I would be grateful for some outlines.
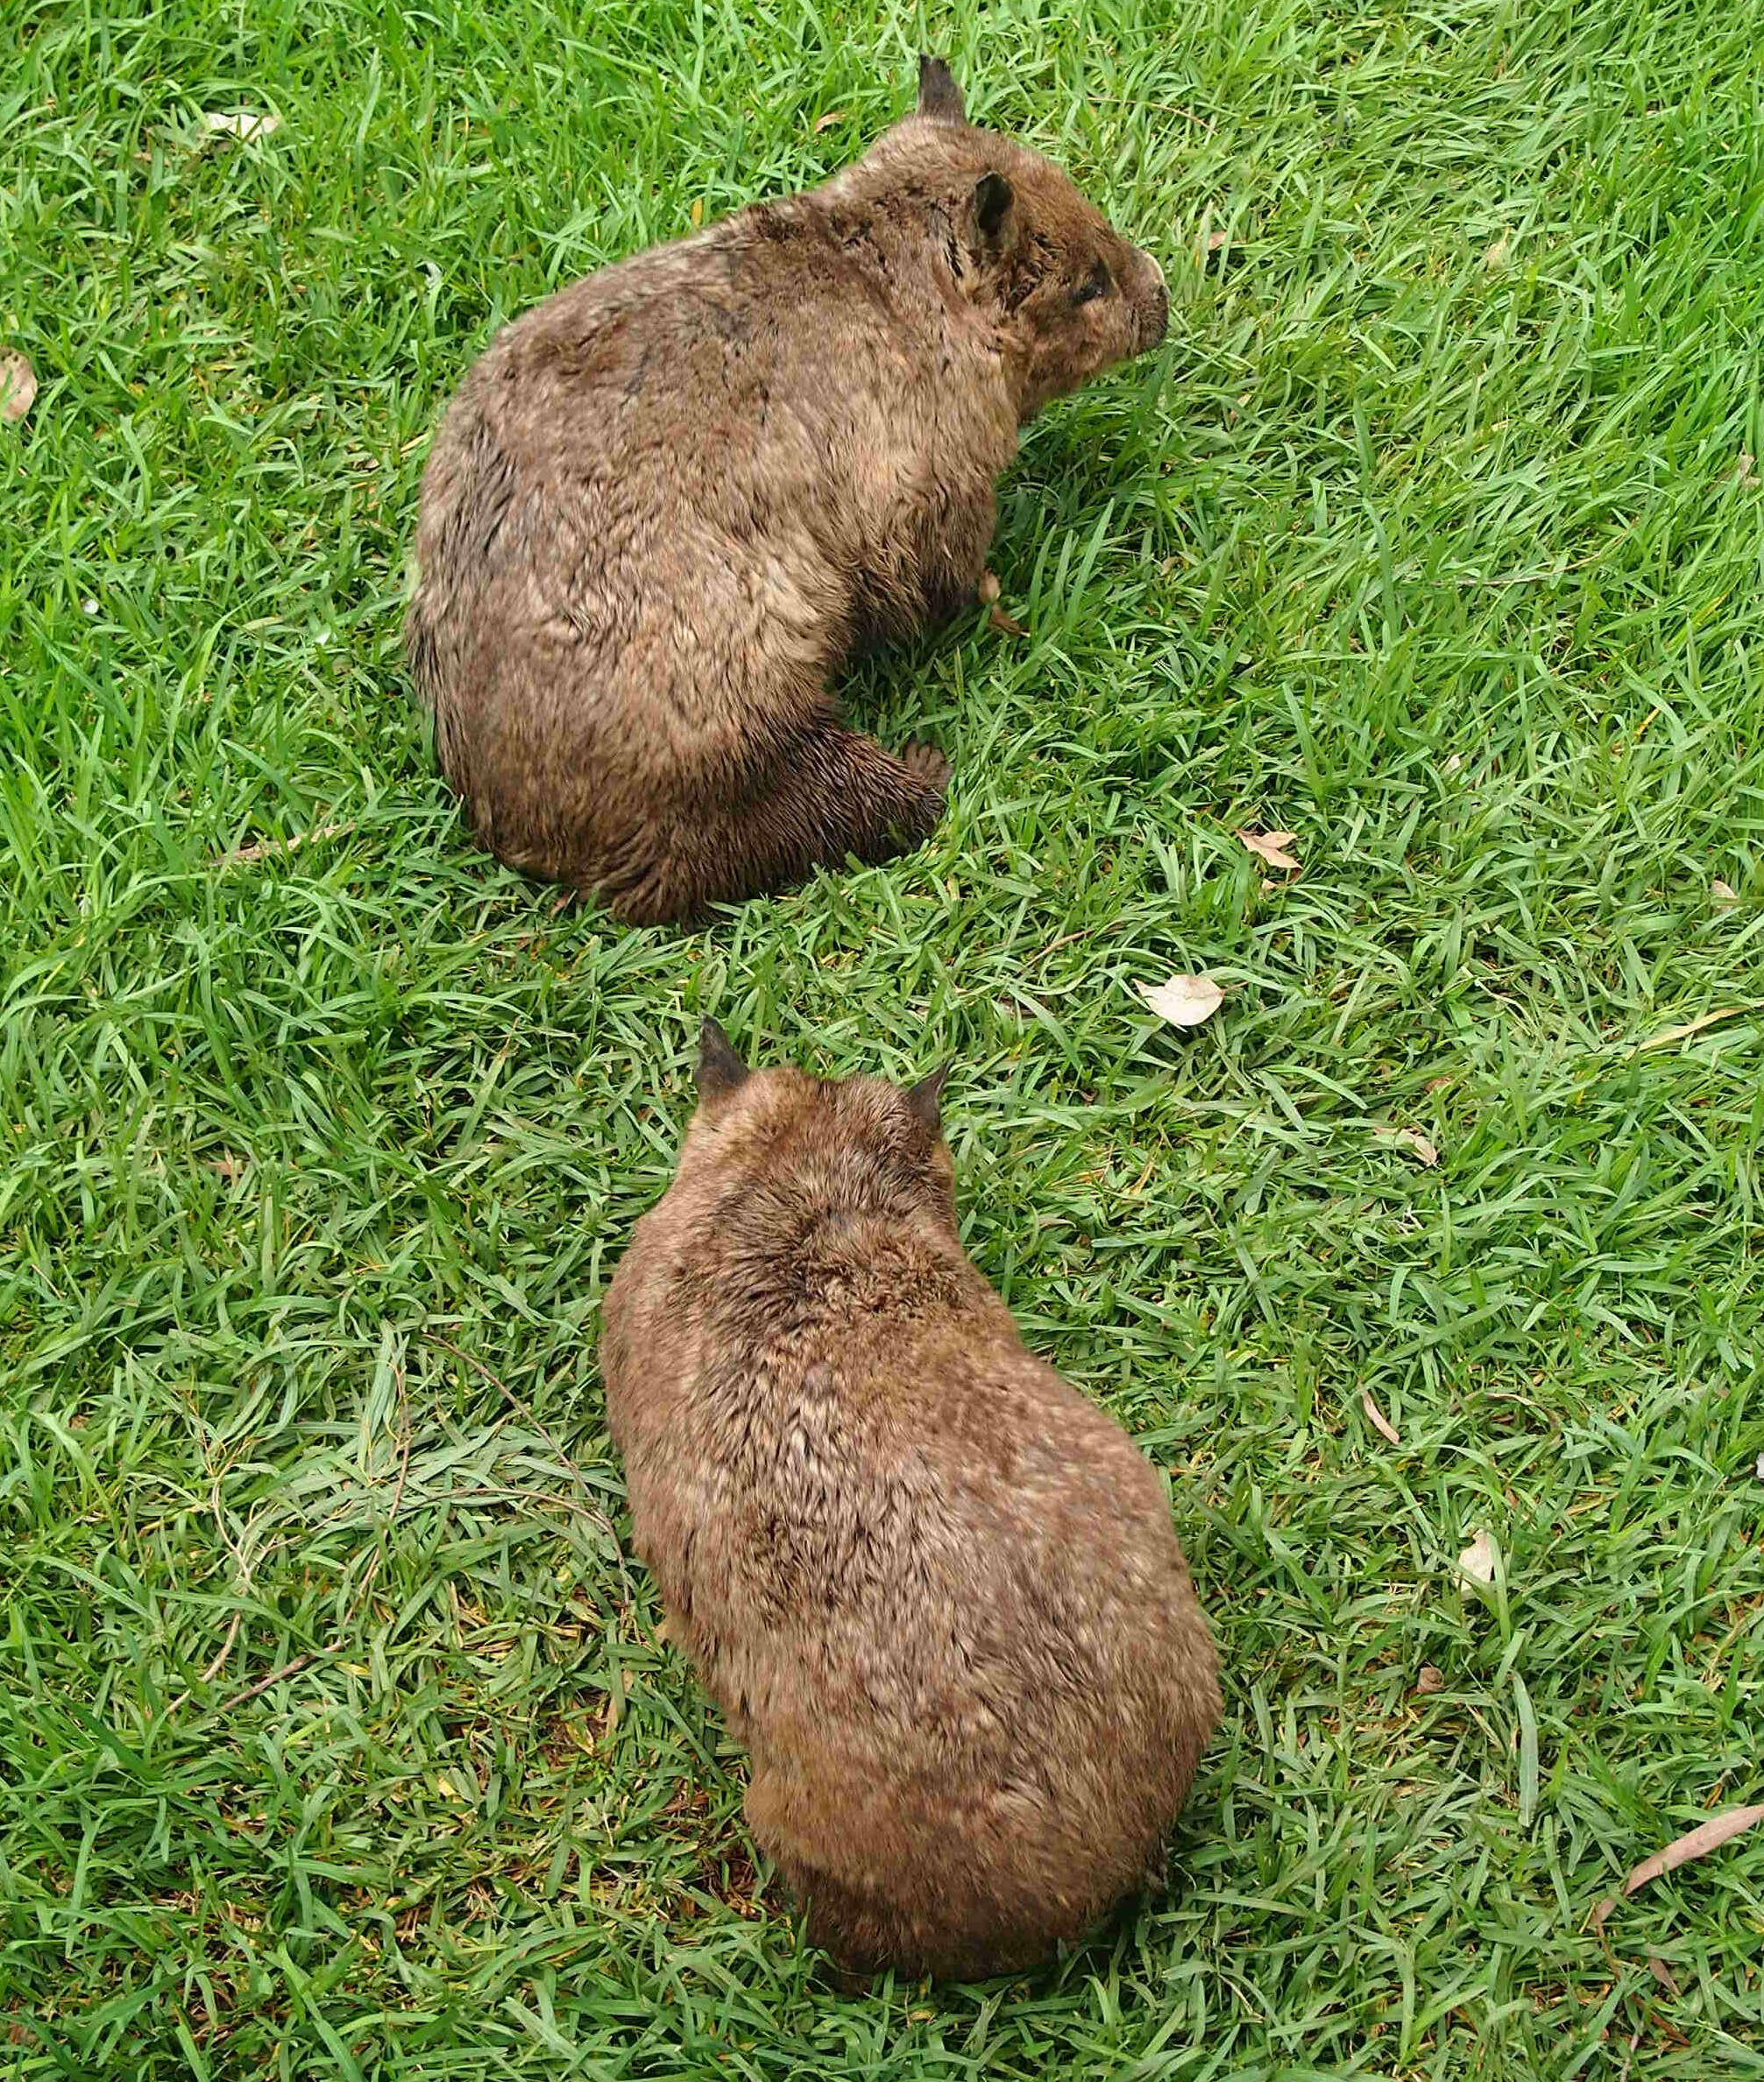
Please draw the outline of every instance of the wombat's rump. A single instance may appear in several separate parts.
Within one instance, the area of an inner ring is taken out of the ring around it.
[[[688,239],[648,251],[563,290],[504,329],[467,377],[439,428],[424,479],[407,640],[414,680],[434,712],[439,757],[482,842],[514,867],[588,889],[630,921],[691,919],[709,903],[783,887],[849,853],[878,860],[929,833],[941,811],[946,763],[925,746],[896,757],[844,725],[827,682],[854,647],[937,622],[974,595],[995,522],[994,481],[1016,451],[1018,425],[1048,400],[1162,337],[1168,311],[1161,275],[1042,157],[965,122],[960,93],[941,64],[925,60],[917,110],[822,189],[751,207]]]
[[[674,1632],[750,1755],[749,1824],[808,1908],[810,1934],[847,1968],[976,1978],[1031,1965],[1084,1930],[1152,1869],[1221,1711],[1216,1658],[1156,1474],[1122,1428],[1024,1349],[1007,1308],[960,1249],[934,1080],[907,1092],[875,1079],[826,1083],[790,1068],[748,1073],[718,1029],[705,1029],[699,1100],[673,1186],[638,1227],[606,1299],[600,1357],[613,1434],[624,1455],[637,1548],[655,1576]]]

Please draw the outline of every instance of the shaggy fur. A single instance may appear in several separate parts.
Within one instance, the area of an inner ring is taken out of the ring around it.
[[[827,1083],[790,1068],[748,1073],[719,1028],[705,1029],[699,1101],[671,1189],[639,1224],[606,1299],[600,1357],[613,1434],[624,1455],[637,1547],[658,1582],[671,1627],[751,1757],[748,1823],[808,1909],[810,1936],[847,1970],[979,1978],[1042,1961],[1151,1873],[1221,1711],[1215,1650],[1194,1592],[1160,1479],[1123,1429],[1024,1348],[1007,1308],[961,1250],[934,1079],[907,1092],[877,1079]]]
[[[960,93],[940,62],[925,60],[918,110],[822,189],[754,206],[682,242],[649,250],[562,291],[504,329],[468,376],[439,429],[424,479],[407,641],[413,677],[435,716],[439,757],[482,842],[514,867],[577,885],[630,922],[691,921],[712,903],[778,889],[851,854],[876,860],[926,836],[940,815],[948,767],[928,746],[895,755],[844,725],[828,680],[855,648],[933,625],[974,598],[995,522],[995,480],[1016,452],[1018,427],[1045,402],[1164,336],[1168,303],[1157,263],[1123,239],[1050,162],[965,121]]]

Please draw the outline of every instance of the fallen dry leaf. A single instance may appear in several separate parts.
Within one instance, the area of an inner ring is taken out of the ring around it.
[[[1297,873],[1301,864],[1288,850],[1295,841],[1296,834],[1290,832],[1260,833],[1240,829],[1235,834],[1247,849],[1271,867]]]
[[[1438,1165],[1440,1153],[1436,1145],[1419,1130],[1408,1128],[1381,1129],[1378,1132],[1392,1141],[1409,1149],[1425,1167],[1433,1168]]]
[[[1741,451],[1739,457],[1735,474],[1738,481],[1743,485],[1752,479],[1754,471],[1754,458],[1748,451]]]
[[[1028,634],[1026,628],[995,602],[988,610],[988,621],[991,627],[1007,634],[1021,637]]]
[[[1764,1482],[1764,1452],[1760,1452],[1756,1465],[1756,1473],[1760,1482]]]
[[[1421,1667],[1417,1675],[1416,1690],[1424,1695],[1436,1694],[1445,1688],[1446,1679],[1443,1672],[1435,1666],[1428,1664]]]
[[[1461,754],[1454,752],[1448,758],[1444,763],[1443,771],[1448,775],[1455,774],[1461,769],[1463,762]]]
[[[1632,1896],[1643,1886],[1684,1864],[1699,1859],[1764,1819],[1764,1802],[1726,1810],[1683,1835],[1633,1868],[1619,1890],[1624,1899]],[[1619,1895],[1612,1894],[1601,1901],[1592,1911],[1592,1928],[1599,1930],[1618,1904]]]
[[[1506,264],[1512,235],[1504,233],[1486,249],[1484,257],[1484,271],[1491,274],[1501,272]]]
[[[21,421],[29,411],[37,393],[38,385],[33,368],[27,358],[19,351],[0,356],[0,420],[11,424]]]
[[[1676,1980],[1667,1964],[1656,1955],[1650,1954],[1647,1962],[1649,1971],[1659,1985],[1672,1996],[1678,1997],[1682,1992]]]
[[[1363,1391],[1362,1401],[1364,1413],[1376,1429],[1393,1446],[1400,1447],[1402,1441],[1397,1429],[1383,1413],[1369,1389]]]
[[[1710,882],[1711,893],[1716,903],[1724,907],[1732,904],[1738,902],[1737,893],[1728,883],[1717,877]]]
[[[1491,1586],[1495,1580],[1499,1563],[1498,1547],[1486,1530],[1477,1530],[1470,1545],[1459,1554],[1457,1565],[1460,1574],[1469,1580],[1485,1587]]]
[[[1229,230],[1222,228],[1210,232],[1206,241],[1206,250],[1209,252],[1216,251],[1225,245],[1229,237]]]
[[[230,110],[204,112],[198,121],[197,133],[203,139],[226,135],[248,142],[269,137],[280,128],[281,119],[278,115],[241,108]]]
[[[846,119],[846,112],[841,110],[833,110],[823,114],[816,122],[813,128],[816,134],[821,134]]]
[[[1149,1009],[1170,1023],[1188,1029],[1203,1023],[1217,1011],[1222,1002],[1222,990],[1209,975],[1173,975],[1163,984],[1155,986],[1141,982],[1135,987]]]
[[[1000,581],[995,573],[988,570],[983,572],[978,583],[976,590],[979,601],[983,605],[989,605],[995,604],[1000,598],[1001,588]]]
[[[1719,1022],[1738,1015],[1742,1008],[1730,1007],[1711,1011],[1687,1023],[1667,1030],[1636,1045],[1630,1053],[1637,1053],[1668,1045],[1690,1037]]]

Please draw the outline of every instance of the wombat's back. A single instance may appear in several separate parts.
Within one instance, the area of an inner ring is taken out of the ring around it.
[[[1220,1713],[1217,1661],[1157,1476],[1119,1426],[1024,1349],[1006,1307],[963,1255],[942,1200],[947,1152],[928,1144],[925,1202],[896,1165],[874,1177],[836,1095],[865,1087],[818,1087],[780,1122],[773,1073],[744,1083],[773,1088],[726,1100],[714,1136],[695,1125],[680,1179],[634,1236],[606,1302],[601,1361],[637,1538],[687,1652],[753,1756],[748,1814],[756,1836],[809,1904],[811,1934],[847,1965],[972,1977],[1031,1965],[1084,1930],[1151,1868]]]

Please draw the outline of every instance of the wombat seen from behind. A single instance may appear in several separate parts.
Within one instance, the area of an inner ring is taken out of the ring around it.
[[[434,712],[439,757],[482,842],[515,868],[577,885],[631,922],[691,921],[710,903],[778,889],[850,853],[876,860],[925,837],[941,814],[947,764],[923,745],[896,757],[844,725],[828,680],[856,647],[934,624],[974,597],[995,522],[995,481],[1016,452],[1018,426],[1047,401],[1164,336],[1168,303],[1158,264],[1123,238],[1050,161],[966,121],[961,96],[942,63],[924,60],[917,110],[821,189],[747,208],[695,236],[645,251],[561,291],[506,328],[470,372],[443,421],[425,473],[407,639],[414,681]]]
[[[672,1629],[751,1758],[748,1823],[807,1908],[810,1936],[847,1969],[973,1979],[1029,1966],[1076,1937],[1151,1870],[1222,1710],[1215,1654],[1156,1473],[1123,1430],[1025,1349],[1006,1307],[961,1250],[934,1078],[907,1091],[875,1078],[826,1082],[791,1068],[748,1073],[715,1024],[705,1027],[698,1101],[671,1188],[637,1227],[606,1299],[600,1355],[613,1434],[625,1458],[636,1546],[657,1580]]]

